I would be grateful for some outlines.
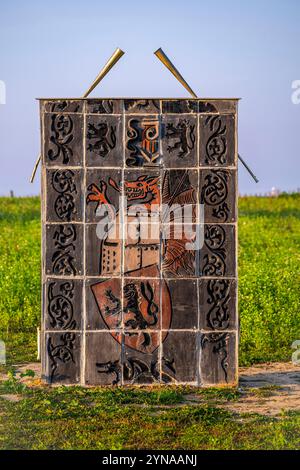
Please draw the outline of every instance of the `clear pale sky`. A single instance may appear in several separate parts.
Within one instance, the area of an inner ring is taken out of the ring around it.
[[[0,195],[8,194],[11,189],[17,195],[39,194],[40,185],[39,176],[33,185],[29,183],[31,171],[40,149],[39,132],[39,110],[35,97],[73,97],[82,95],[116,47],[120,47],[127,53],[90,96],[162,96],[187,97],[187,93],[154,56],[152,52],[161,46],[200,97],[241,97],[239,112],[239,151],[260,179],[259,184],[255,184],[240,164],[239,189],[242,194],[269,191],[273,186],[285,190],[300,188],[299,172],[300,106],[292,103],[292,82],[300,78],[300,0],[213,0],[154,0],[150,1],[124,0],[72,0],[33,1],[0,0],[0,46],[1,50],[0,79],[6,83],[6,104],[0,104]]]

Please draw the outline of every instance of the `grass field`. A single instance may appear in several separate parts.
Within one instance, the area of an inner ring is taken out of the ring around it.
[[[300,413],[285,412],[274,418],[251,414],[237,415],[224,409],[224,403],[238,398],[240,391],[236,389],[223,390],[213,389],[194,391],[201,399],[197,405],[188,402],[187,398],[191,392],[187,387],[162,387],[158,389],[108,389],[71,387],[27,387],[15,378],[15,369],[11,365],[19,362],[34,361],[36,357],[36,328],[39,323],[40,309],[40,203],[38,198],[0,198],[0,338],[6,342],[8,366],[2,370],[9,371],[9,380],[0,380],[0,449],[222,449],[300,449]],[[240,365],[247,365],[257,362],[291,360],[291,343],[300,338],[299,262],[300,258],[300,195],[281,195],[277,198],[241,198],[239,204],[239,309],[241,326],[240,347]],[[4,399],[5,394],[12,399]]]

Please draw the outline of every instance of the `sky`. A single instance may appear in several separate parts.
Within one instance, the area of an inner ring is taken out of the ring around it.
[[[260,180],[257,185],[239,164],[239,192],[243,194],[266,193],[273,187],[289,191],[300,188],[299,168],[300,105],[292,102],[292,83],[300,78],[300,0],[206,0],[153,0],[146,2],[139,0],[68,0],[34,1],[0,0],[0,102],[4,82],[6,90],[6,104],[0,104],[0,195],[8,195],[11,189],[18,196],[39,194],[40,186],[39,173],[33,185],[28,180],[40,150],[39,107],[35,97],[81,97],[117,46],[127,52],[90,96],[147,96],[188,97],[187,92],[152,54],[159,46],[164,50],[191,86],[200,97],[240,97],[239,110],[239,152]]]

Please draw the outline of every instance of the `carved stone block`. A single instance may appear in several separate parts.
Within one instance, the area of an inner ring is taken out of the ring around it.
[[[46,227],[46,244],[47,248],[46,259],[46,275],[69,276],[79,276],[83,274],[83,255],[82,251],[83,241],[83,224],[48,224]]]
[[[121,278],[93,279],[87,279],[85,286],[86,292],[85,296],[86,300],[86,328],[90,330],[105,330],[107,329],[118,330],[122,328],[122,283]]]
[[[162,364],[169,364],[169,369],[170,381],[173,381],[183,383],[198,383],[199,374],[198,371],[198,358],[199,354],[198,339],[198,335],[196,332],[184,331],[170,331],[162,346]]]
[[[82,301],[83,295],[83,285],[81,280],[48,278],[43,287],[44,303],[45,308],[44,313],[44,326],[46,330],[80,330],[82,326],[83,312],[83,305]]]
[[[82,113],[83,111],[83,106],[84,102],[81,100],[50,100],[43,103],[45,104],[42,107],[42,111],[52,113]]]
[[[42,283],[43,287],[42,346],[43,376],[50,382],[95,385],[140,385],[185,383],[198,386],[232,384],[236,382],[238,322],[237,302],[236,237],[237,211],[237,99],[122,98],[50,99],[40,101],[42,133]]]
[[[87,166],[92,167],[119,167],[119,159],[123,152],[123,135],[122,116],[110,115],[88,115],[86,123],[86,152]]]
[[[179,168],[196,167],[197,165],[198,154],[197,150],[198,142],[197,115],[180,114],[178,115],[163,115],[162,120],[161,132],[162,134],[162,141],[163,163],[165,167],[172,168]]]
[[[235,384],[237,379],[237,368],[236,353],[237,349],[236,344],[236,336],[234,333],[224,332],[216,332],[214,333],[206,333],[201,335],[201,340],[200,344],[201,352],[200,357],[201,383],[204,385],[212,385]]]
[[[212,225],[204,225],[204,242],[203,247],[200,251],[200,275],[207,277],[217,277],[236,276],[236,265],[234,253],[235,253],[235,226],[227,224],[223,225],[219,224],[214,224]]]
[[[200,114],[199,121],[200,161],[199,160],[200,166],[218,166],[216,167],[232,166],[236,165],[236,157],[237,159],[235,140],[235,115]]]
[[[204,210],[204,223],[226,223],[235,222],[236,218],[236,170],[221,169],[201,170],[200,173],[200,201]]]
[[[83,177],[83,170],[57,169],[49,169],[47,172],[47,198],[46,219],[50,222],[81,222],[83,219],[83,211],[84,199],[82,187]]]
[[[147,346],[143,346],[143,343],[145,334],[141,331],[137,333],[128,331],[123,334],[124,350],[122,358],[123,368],[123,383],[127,385],[147,385],[161,382],[161,371],[159,355],[160,332],[150,332],[145,340],[151,344]]]
[[[125,119],[125,165],[130,168],[149,166],[158,166],[161,162],[160,139],[160,117],[157,115],[127,115]]]
[[[123,108],[123,102],[122,100],[114,99],[97,99],[92,98],[87,100],[87,113],[90,114],[122,114]]]
[[[128,114],[156,114],[160,112],[160,101],[156,99],[125,99],[124,102],[125,113]]]
[[[198,104],[197,100],[190,100],[175,99],[171,100],[162,100],[162,113],[169,114],[195,113],[199,112],[198,111]]]
[[[223,279],[217,279],[199,280],[199,299],[200,321],[200,330],[206,330],[216,331],[231,330],[237,328],[236,307],[236,280]]]
[[[81,346],[81,335],[73,332],[52,332],[45,334],[45,354],[43,364],[43,376],[46,381],[51,384],[56,383],[61,383],[74,384],[80,382],[81,364],[80,360]]]
[[[88,385],[120,385],[122,377],[121,352],[121,333],[112,331],[110,332],[91,332],[86,334],[86,345],[85,368],[86,372],[85,383]]]
[[[120,224],[120,198],[122,194],[122,173],[120,170],[112,169],[88,169],[86,172],[86,186],[85,190],[86,210],[86,222],[97,223],[102,220],[104,220],[106,225],[109,221],[115,224]]]
[[[175,330],[198,329],[198,307],[197,284],[197,280],[181,279],[173,279],[171,280],[166,280],[167,286],[167,292],[162,292],[162,306],[163,304],[162,313],[163,317],[168,310],[167,307],[166,302],[171,301],[172,309],[170,329]]]
[[[82,165],[83,159],[83,114],[65,113],[52,113],[50,114],[44,114],[44,138],[45,140],[43,156],[44,161],[47,166],[78,166]]]

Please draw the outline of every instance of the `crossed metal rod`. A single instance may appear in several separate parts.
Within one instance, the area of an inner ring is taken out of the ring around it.
[[[117,48],[101,70],[91,85],[86,92],[81,96],[84,98],[88,97],[89,95],[105,76],[124,54],[124,52],[119,48]],[[158,58],[194,98],[199,98],[189,85],[161,48],[158,48],[154,53]],[[238,158],[252,177],[257,184],[258,180],[257,178],[246,163],[238,153]],[[39,164],[41,160],[41,156],[40,154],[34,166],[30,180],[31,184],[33,182]]]

